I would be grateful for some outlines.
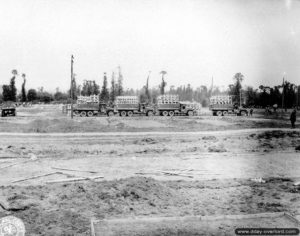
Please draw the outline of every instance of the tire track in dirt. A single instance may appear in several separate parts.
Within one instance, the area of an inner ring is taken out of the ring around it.
[[[51,136],[49,137],[56,136],[69,137],[78,136],[78,137],[82,136],[86,137],[101,136],[135,136],[158,135],[212,135],[229,135],[242,134],[254,132],[277,131],[284,131],[286,132],[291,131],[295,131],[299,132],[300,130],[299,128],[295,129],[283,128],[260,128],[256,129],[245,129],[233,130],[211,131],[202,131],[192,132],[188,131],[176,132],[140,132],[96,132],[74,133],[18,133],[4,132],[0,132],[0,136],[2,137],[7,136],[31,136],[44,137]]]

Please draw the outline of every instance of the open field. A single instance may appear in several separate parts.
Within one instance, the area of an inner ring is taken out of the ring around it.
[[[24,219],[28,235],[90,235],[90,219],[94,217],[100,219],[106,218],[179,216],[194,215],[212,216],[216,215],[243,214],[286,211],[294,215],[300,215],[300,186],[293,185],[300,180],[300,162],[299,153],[296,149],[300,144],[300,129],[291,130],[287,113],[283,119],[272,117],[265,117],[262,111],[257,111],[253,117],[211,117],[209,112],[204,110],[201,117],[134,117],[130,118],[112,117],[76,118],[71,121],[69,117],[64,116],[58,106],[39,106],[19,109],[17,117],[0,118],[1,139],[0,144],[0,202],[5,209],[0,206],[0,217],[11,214]],[[67,183],[46,183],[56,180],[68,178],[102,176],[103,178]],[[228,232],[221,228],[217,230],[221,233]],[[38,178],[22,180],[34,176]]]

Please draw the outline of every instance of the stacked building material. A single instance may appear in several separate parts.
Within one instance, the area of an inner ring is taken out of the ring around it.
[[[79,96],[77,100],[77,104],[81,104],[94,103],[99,103],[99,96],[97,95],[91,95],[89,96]]]
[[[210,104],[232,104],[232,96],[212,96],[210,99]]]
[[[138,98],[137,96],[117,96],[116,99],[116,104],[137,104],[139,103]]]
[[[157,97],[157,103],[160,104],[175,104],[179,102],[179,96],[177,95],[161,95]]]

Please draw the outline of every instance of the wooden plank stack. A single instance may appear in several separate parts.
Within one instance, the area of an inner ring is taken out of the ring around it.
[[[137,96],[117,96],[116,99],[116,104],[137,104],[139,103],[138,98]]]
[[[99,103],[99,96],[97,95],[91,95],[89,96],[79,96],[77,100],[77,104],[81,104],[94,103]]]
[[[212,96],[210,99],[210,104],[222,104],[220,105],[227,104],[232,104],[232,96]]]
[[[177,95],[161,95],[157,97],[157,103],[160,104],[175,104],[179,102],[179,96]]]

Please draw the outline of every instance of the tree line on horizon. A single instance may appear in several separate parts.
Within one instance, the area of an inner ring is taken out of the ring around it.
[[[63,92],[57,87],[55,93],[46,92],[42,86],[37,89],[30,88],[26,93],[26,74],[21,75],[23,81],[20,94],[17,94],[17,90],[15,85],[15,81],[18,75],[18,70],[12,70],[12,77],[9,84],[2,86],[2,94],[0,94],[0,103],[8,101],[26,103],[28,102],[33,103],[48,103],[52,102],[61,103],[69,103],[72,97],[75,101],[78,96],[82,96],[99,95],[101,101],[107,103],[114,103],[116,96],[138,96],[141,102],[146,103],[156,103],[157,96],[164,94],[177,94],[181,101],[191,101],[199,103],[204,107],[208,106],[210,97],[216,95],[232,95],[234,102],[238,103],[242,102],[243,105],[250,107],[263,107],[272,106],[276,104],[280,107],[290,108],[299,105],[300,95],[299,93],[300,87],[287,81],[283,81],[282,85],[272,86],[261,85],[256,89],[249,86],[243,88],[242,84],[244,80],[244,75],[240,72],[233,75],[233,83],[228,85],[227,90],[222,90],[217,86],[213,86],[213,84],[209,87],[204,85],[194,88],[189,84],[176,87],[171,85],[169,90],[165,90],[167,83],[165,79],[166,71],[161,71],[161,85],[149,88],[150,71],[144,86],[140,89],[123,89],[123,76],[119,67],[117,79],[113,71],[109,83],[106,72],[104,74],[101,89],[95,80],[84,80],[82,85],[76,83],[75,74],[72,83],[72,88],[65,92]]]

